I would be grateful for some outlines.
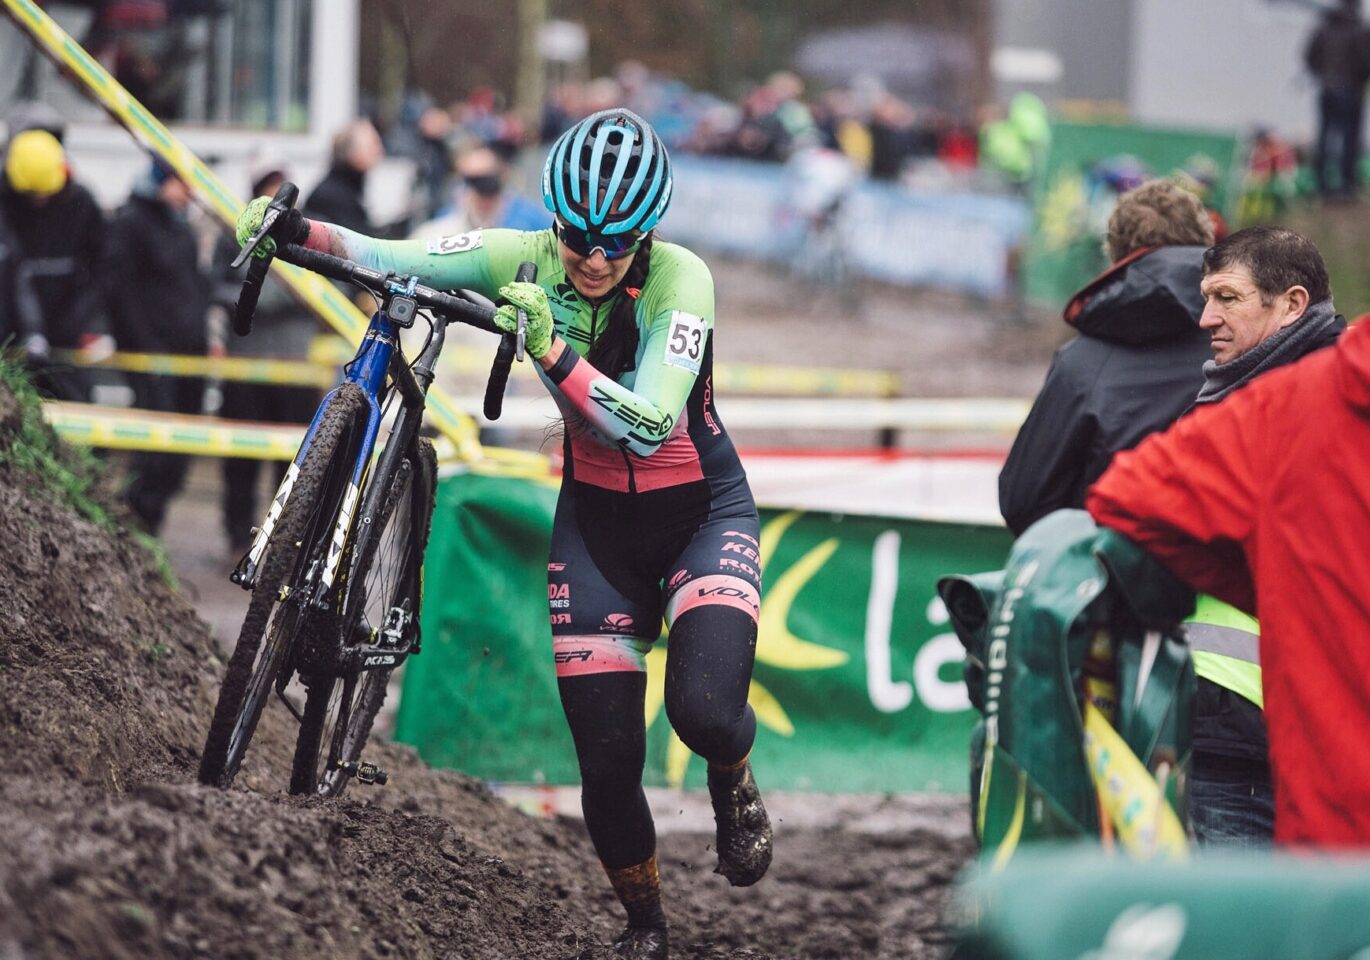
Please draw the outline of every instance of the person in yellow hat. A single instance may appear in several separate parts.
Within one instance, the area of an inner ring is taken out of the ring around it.
[[[40,390],[64,400],[88,400],[91,385],[84,371],[48,362],[49,349],[81,350],[107,353],[114,348],[108,332],[106,301],[100,278],[105,234],[105,217],[91,193],[73,179],[65,151],[56,136],[47,129],[26,129],[13,135],[5,152],[0,190],[0,219],[13,247],[11,263],[14,281],[24,293],[28,308],[12,330],[0,330],[0,338],[13,337],[20,341],[34,372]]]
[[[59,193],[67,184],[69,176],[63,147],[49,131],[35,129],[22,132],[15,136],[7,153],[5,167],[6,177],[13,189],[28,196],[32,202],[42,203]]]

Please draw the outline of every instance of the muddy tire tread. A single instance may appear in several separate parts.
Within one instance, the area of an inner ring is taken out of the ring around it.
[[[359,422],[367,410],[367,400],[359,387],[344,383],[329,402],[264,555],[263,561],[235,647],[228,663],[198,772],[200,782],[225,788],[230,785],[237,769],[230,769],[229,747],[253,677],[253,667],[280,589],[295,568],[304,533],[347,430]],[[250,723],[244,755],[261,713]]]

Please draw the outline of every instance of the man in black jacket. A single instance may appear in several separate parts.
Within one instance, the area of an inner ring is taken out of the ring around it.
[[[314,318],[297,304],[275,276],[267,277],[255,309],[252,334],[246,337],[230,335],[225,348],[230,356],[261,357],[300,361],[307,359],[313,336],[322,329]],[[309,424],[318,404],[321,392],[315,388],[225,381],[220,415],[224,418],[278,423]],[[223,461],[223,520],[231,554],[235,560],[251,546],[251,528],[263,518],[258,511],[258,482],[262,462],[253,458],[231,457]],[[246,264],[234,272],[227,267],[239,250],[231,235],[223,236],[216,252],[216,302],[231,315],[247,269]],[[287,177],[283,164],[266,162],[252,172],[251,196],[273,196]],[[278,484],[290,465],[283,461],[272,464],[273,482]]]
[[[384,147],[375,126],[367,119],[361,118],[351,122],[334,136],[330,169],[308,197],[302,208],[305,217],[326,221],[368,235],[385,234],[374,226],[364,204],[366,174],[384,158]]]
[[[999,479],[1000,510],[1010,530],[1017,536],[1038,519],[1059,508],[1082,507],[1086,488],[1103,473],[1115,453],[1132,447],[1149,434],[1165,428],[1191,406],[1204,380],[1202,366],[1210,356],[1208,335],[1197,325],[1204,306],[1200,288],[1204,250],[1214,241],[1211,221],[1198,198],[1169,181],[1153,180],[1123,195],[1110,219],[1105,247],[1114,265],[1074,296],[1064,311],[1064,319],[1081,334],[1057,350],[1043,386],[1014,443]]]
[[[1304,55],[1305,64],[1318,83],[1318,132],[1314,154],[1314,170],[1319,192],[1325,196],[1352,196],[1357,190],[1361,147],[1365,84],[1370,80],[1370,35],[1360,17],[1360,0],[1341,0],[1335,6],[1327,10],[1306,44]],[[1329,166],[1336,167],[1336,176],[1331,178]]]
[[[211,278],[200,266],[197,236],[185,217],[190,203],[190,188],[160,161],[155,161],[111,223],[106,275],[116,339],[123,350],[148,353],[204,355],[208,344],[206,317],[212,291]],[[154,536],[161,528],[168,502],[182,487],[189,464],[185,455],[142,451],[133,457],[126,499],[138,520]],[[146,374],[130,375],[136,406],[148,410],[194,414],[202,413],[204,388],[202,379]]]

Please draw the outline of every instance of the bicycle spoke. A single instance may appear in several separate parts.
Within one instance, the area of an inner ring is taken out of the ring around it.
[[[342,635],[351,642],[393,649],[406,654],[417,631],[419,571],[431,516],[435,462],[429,445],[423,442],[418,460],[411,455],[402,460],[389,482],[389,490],[379,516],[378,533],[361,548],[364,555],[353,556],[347,586]],[[344,791],[351,774],[339,766],[359,760],[385,693],[391,670],[383,667],[362,672],[347,682],[336,680],[328,691],[311,689],[306,711],[306,731],[302,729],[291,790],[334,796]]]

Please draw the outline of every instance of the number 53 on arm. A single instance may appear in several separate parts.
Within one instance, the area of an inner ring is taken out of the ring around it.
[[[668,365],[681,367],[695,374],[699,373],[703,354],[708,324],[704,318],[677,310],[669,315],[669,337],[663,362]]]

